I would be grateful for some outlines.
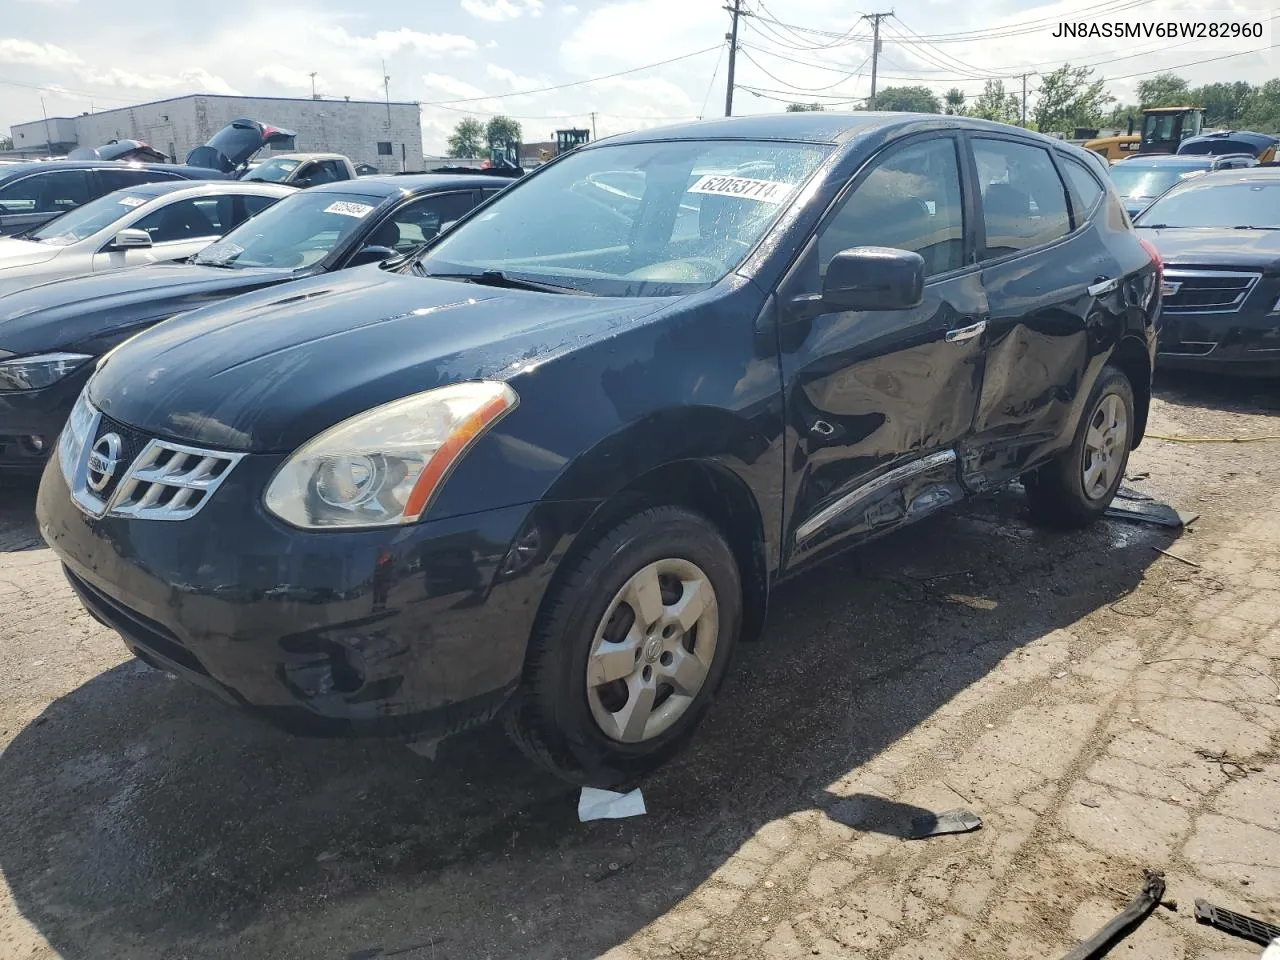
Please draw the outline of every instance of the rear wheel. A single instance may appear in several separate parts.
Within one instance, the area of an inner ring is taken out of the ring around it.
[[[742,605],[740,578],[734,556],[718,530],[702,517],[677,507],[646,509],[603,535],[572,567],[561,572],[531,640],[523,685],[504,717],[509,732],[525,753],[558,775],[576,782],[606,787],[642,775],[672,757],[690,739],[726,673],[740,629]]]
[[[1124,372],[1108,365],[1104,370],[1091,395],[1071,446],[1055,459],[1023,477],[1032,517],[1044,525],[1062,529],[1080,528],[1096,521],[1110,505],[1123,480],[1136,422],[1132,387]]]

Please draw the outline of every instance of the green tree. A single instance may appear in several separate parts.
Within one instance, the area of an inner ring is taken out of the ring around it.
[[[476,118],[467,117],[458,122],[453,133],[448,138],[448,156],[453,157],[479,157],[482,151],[485,128]]]
[[[941,104],[937,96],[929,88],[922,86],[883,87],[875,96],[875,109],[879,111],[932,113],[941,113]]]
[[[1140,82],[1138,86],[1138,99],[1142,107],[1149,107],[1196,105],[1190,103],[1191,93],[1187,81],[1173,73],[1165,72],[1156,75]]]
[[[968,115],[979,118],[1014,125],[1019,123],[1021,112],[1021,104],[1017,95],[1005,91],[1003,81],[999,80],[987,80],[983,92],[975,98]]]
[[[1280,129],[1280,79],[1270,79],[1254,90],[1239,126],[1260,132],[1276,134]]]
[[[1210,127],[1219,126],[1233,128],[1238,126],[1248,110],[1255,93],[1255,87],[1244,81],[1213,83],[1191,90],[1190,105],[1204,106],[1205,110],[1205,125]]]
[[[489,121],[485,129],[485,134],[488,145],[491,149],[498,140],[505,140],[509,142],[520,142],[522,134],[521,125],[510,117],[502,116],[494,116]]]
[[[822,112],[823,108],[820,104],[816,103],[805,104],[803,103],[794,102],[786,105],[785,112]]]
[[[0,136],[0,150],[13,150],[13,142],[12,138],[5,136]]]
[[[1099,127],[1106,114],[1106,108],[1116,99],[1105,90],[1105,80],[1093,78],[1094,71],[1088,67],[1073,67],[1068,63],[1042,77],[1033,117],[1037,128],[1041,132],[1058,132],[1071,133],[1075,127]]]
[[[944,112],[949,115],[965,115],[966,94],[958,88],[953,87],[944,95]]]

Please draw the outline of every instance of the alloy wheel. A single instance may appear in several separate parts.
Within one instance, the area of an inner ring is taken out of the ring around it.
[[[1082,487],[1087,498],[1097,501],[1107,496],[1125,462],[1129,441],[1129,425],[1127,411],[1123,400],[1118,394],[1108,393],[1102,397],[1091,418],[1085,438],[1082,460]]]

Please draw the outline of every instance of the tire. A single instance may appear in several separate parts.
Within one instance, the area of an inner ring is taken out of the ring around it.
[[[1106,366],[1092,391],[1070,447],[1052,460],[1023,477],[1032,518],[1042,525],[1063,530],[1084,528],[1099,519],[1110,505],[1123,481],[1136,422],[1132,387],[1126,375],[1116,367]]]
[[[637,779],[669,760],[690,740],[726,675],[741,629],[743,601],[740,574],[733,554],[719,531],[705,519],[679,507],[645,508],[601,536],[576,562],[558,572],[530,640],[522,685],[503,716],[506,729],[523,752],[561,778],[579,784],[606,787]]]

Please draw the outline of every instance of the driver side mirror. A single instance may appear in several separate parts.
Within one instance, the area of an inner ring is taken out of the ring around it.
[[[396,251],[390,247],[380,246],[366,246],[357,252],[352,258],[349,266],[354,267],[381,262],[396,256]]]
[[[153,246],[152,238],[148,232],[144,230],[131,228],[119,231],[112,240],[111,249],[118,250],[148,248]]]
[[[922,302],[925,271],[924,259],[917,253],[894,248],[865,246],[846,249],[836,254],[828,265],[824,279],[821,299],[824,305],[849,310],[900,310],[912,308]]]

